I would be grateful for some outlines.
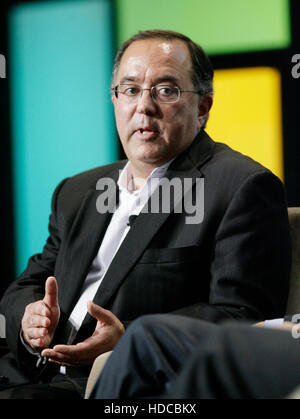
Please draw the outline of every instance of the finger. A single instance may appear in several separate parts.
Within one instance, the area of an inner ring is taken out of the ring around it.
[[[65,366],[70,367],[76,366],[74,364],[66,363],[67,362],[58,361],[54,359],[50,358],[48,358],[48,361],[52,363],[55,363],[61,366]]]
[[[48,277],[48,278],[45,285],[45,295],[43,301],[50,309],[53,306],[57,306],[58,304],[58,289],[57,282],[55,278],[56,277]]]
[[[53,351],[49,352],[45,350],[43,350],[41,354],[44,357],[49,358],[47,359],[52,361],[50,362],[55,362],[57,363],[67,365],[65,364],[71,365],[75,365],[75,361],[74,360],[72,364],[72,359],[64,354],[62,354],[58,352]]]
[[[45,337],[48,333],[48,329],[46,328],[40,327],[34,327],[32,328],[28,328],[26,331],[26,336],[28,340],[28,337],[31,341],[32,340]]]
[[[62,352],[58,351],[53,348],[54,349],[52,349],[47,348],[42,351],[41,355],[47,358],[52,361],[50,362],[55,362],[60,364],[63,365],[72,366],[79,365],[80,361],[78,357],[78,354],[74,354],[74,351],[66,348],[64,348]],[[65,345],[60,345],[63,346]]]
[[[28,344],[33,348],[37,348],[41,350],[42,350],[48,346],[48,344],[47,335],[41,337],[29,338],[29,337],[24,335],[24,338],[27,344]]]
[[[86,355],[86,350],[88,349],[92,350],[91,345],[86,344],[85,341],[83,342],[78,343],[75,345],[64,345],[60,344],[53,347],[53,351],[60,354],[64,356],[70,360],[72,359],[75,362],[82,358]]]
[[[49,327],[51,322],[49,318],[45,316],[37,315],[31,315],[28,319],[27,324],[28,322],[29,327],[45,327],[45,328]]]
[[[75,345],[57,345],[52,348],[47,348],[43,350],[42,355],[43,356],[58,362],[61,363],[66,363],[74,366],[82,364],[84,365],[91,362],[89,360],[95,358],[94,353],[94,345],[86,344],[85,341],[79,343]],[[95,354],[98,355],[98,353]]]
[[[29,317],[33,315],[39,315],[49,317],[50,315],[50,311],[49,309],[44,302],[43,300],[36,302],[28,305],[26,308],[25,314],[28,318]]]
[[[43,348],[45,344],[44,340],[41,338],[37,338],[39,339],[31,339],[30,341],[30,345],[35,348]]]
[[[74,349],[75,345],[57,345],[53,348],[48,348],[44,350],[42,355],[46,357],[56,358],[68,357],[68,359],[73,356],[76,355],[76,351]]]
[[[87,305],[87,307],[89,314],[97,320],[106,324],[111,324],[115,321],[115,317],[112,312],[103,308],[91,301],[89,301]]]

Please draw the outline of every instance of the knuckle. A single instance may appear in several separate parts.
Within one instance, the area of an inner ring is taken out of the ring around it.
[[[43,314],[44,310],[45,312],[46,306],[43,301],[39,301],[37,307],[37,313],[39,314]]]

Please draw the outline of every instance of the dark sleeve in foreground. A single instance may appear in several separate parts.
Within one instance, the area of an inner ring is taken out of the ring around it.
[[[252,327],[247,325],[230,322],[221,326],[181,316],[162,315],[142,316],[133,323],[116,347],[107,362],[90,397],[96,399],[134,399],[138,398],[185,399],[201,399],[282,398],[288,396],[300,383],[300,340],[292,337],[290,332]]]

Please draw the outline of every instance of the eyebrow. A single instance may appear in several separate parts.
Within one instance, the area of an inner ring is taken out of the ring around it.
[[[126,76],[122,78],[119,83],[121,86],[121,84],[125,84],[129,82],[134,82],[136,81],[136,77],[134,77]]]
[[[172,82],[174,84],[178,85],[180,84],[179,80],[175,76],[166,74],[161,76],[156,79],[155,84],[158,84],[164,82]]]
[[[167,74],[163,75],[162,75],[155,79],[155,85],[159,84],[163,82],[171,82],[179,86],[179,81],[175,76]],[[126,84],[130,82],[137,82],[138,80],[138,78],[133,76],[124,76],[120,81],[120,85],[122,84]]]

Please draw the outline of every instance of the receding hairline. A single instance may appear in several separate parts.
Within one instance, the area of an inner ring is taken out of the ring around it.
[[[113,74],[113,80],[114,82],[117,76],[123,60],[127,53],[130,48],[135,44],[143,42],[154,42],[158,43],[161,41],[163,41],[171,43],[178,43],[182,45],[186,51],[187,52],[187,56],[189,60],[190,66],[189,72],[193,73],[193,66],[191,54],[188,47],[185,42],[180,39],[175,38],[169,39],[160,38],[156,37],[158,38],[152,38],[138,39],[129,44],[123,53],[116,69],[114,70],[118,70]],[[173,77],[169,76],[168,78],[170,79]],[[162,79],[166,78],[167,77],[162,77]]]
[[[193,75],[193,66],[191,53],[189,49],[187,44],[181,39],[177,38],[169,38],[165,37],[161,36],[163,37],[152,37],[154,38],[149,37],[132,41],[126,48],[123,52],[121,57],[117,64],[114,68],[112,80],[112,84],[114,84],[115,83],[123,60],[131,46],[138,43],[145,42],[152,42],[163,43],[161,42],[176,43],[181,44],[184,48],[186,50],[188,59],[189,59],[190,67],[188,71],[191,73],[191,78]]]
[[[136,34],[124,42],[117,51],[114,62],[112,78],[112,86],[113,88],[123,56],[130,45],[138,41],[154,40],[158,40],[172,42],[177,40],[183,42],[188,50],[191,62],[191,71],[192,81],[195,87],[203,93],[200,94],[213,94],[213,79],[214,71],[209,58],[201,46],[185,35],[178,32],[167,30],[154,29],[152,30],[141,31]]]

